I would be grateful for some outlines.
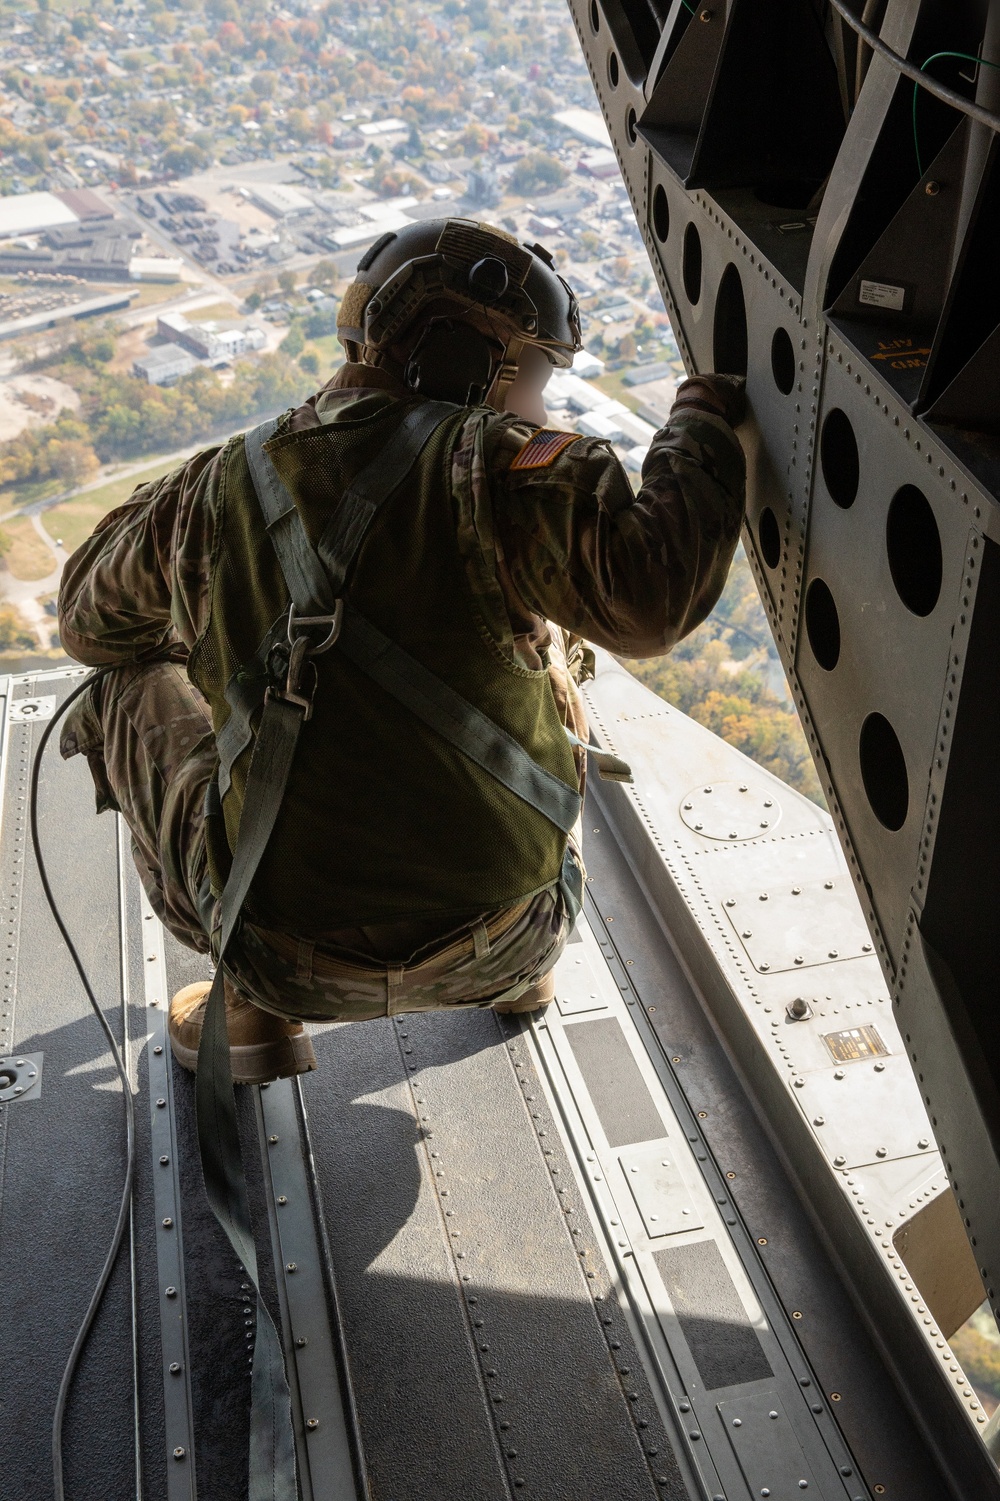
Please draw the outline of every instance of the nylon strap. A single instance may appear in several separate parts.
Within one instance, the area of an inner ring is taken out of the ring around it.
[[[238,924],[239,914],[269,840],[286,789],[302,723],[302,709],[272,698],[265,704],[250,769],[231,873],[221,900],[222,923],[216,972],[208,999],[199,1050],[196,1077],[197,1130],[206,1192],[211,1208],[257,1292],[257,1316],[252,1371],[248,1501],[297,1501],[296,1462],[290,1400],[280,1336],[260,1291],[258,1266],[238,1129],[225,1010],[224,957]]]
[[[433,433],[447,417],[454,415],[459,409],[449,403],[427,401],[411,408],[378,454],[359,472],[346,490],[319,540],[318,551],[327,573],[329,589],[336,598],[342,592],[347,572],[378,510],[402,483]]]
[[[566,727],[566,734],[571,744],[582,749],[594,758],[601,779],[631,784],[635,781],[630,766],[615,754],[595,744],[582,740]]]
[[[572,829],[582,806],[579,792],[538,764],[514,738],[347,604],[338,647],[364,673],[454,747],[492,776],[495,780],[538,811],[565,834]]]

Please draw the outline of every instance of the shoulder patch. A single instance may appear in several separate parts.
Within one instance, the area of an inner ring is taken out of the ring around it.
[[[578,440],[580,434],[556,430],[541,429],[532,436],[516,455],[510,466],[511,470],[531,470],[549,467],[566,447]]]

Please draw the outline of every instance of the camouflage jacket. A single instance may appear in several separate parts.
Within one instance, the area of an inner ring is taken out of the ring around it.
[[[556,433],[506,415],[489,422],[481,449],[460,440],[455,460],[473,465],[473,485],[490,496],[496,529],[498,578],[516,654],[526,666],[538,667],[549,640],[547,620],[621,656],[662,655],[703,620],[721,594],[743,519],[745,471],[742,450],[711,389],[695,381],[682,385],[669,422],[656,434],[643,465],[641,487],[636,495],[622,466],[603,440]],[[190,650],[206,628],[220,503],[220,446],[201,451],[163,479],[138,487],[130,500],[104,518],[66,565],[59,596],[60,635],[65,651],[88,666],[129,661],[174,647]],[[287,416],[287,431],[319,425],[375,392],[403,392],[384,372],[348,364],[315,396]]]

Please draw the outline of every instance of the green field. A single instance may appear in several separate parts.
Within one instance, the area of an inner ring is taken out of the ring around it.
[[[138,485],[160,478],[176,466],[177,461],[161,460],[138,472],[85,492],[43,512],[41,518],[45,529],[54,540],[61,540],[67,551],[73,552],[88,537],[99,520],[127,500]]]

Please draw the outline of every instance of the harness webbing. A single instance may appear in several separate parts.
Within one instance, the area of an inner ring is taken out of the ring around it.
[[[224,958],[237,926],[242,906],[270,837],[285,792],[303,720],[303,709],[273,697],[265,705],[253,754],[231,873],[221,900],[222,924],[215,977],[209,994],[199,1049],[196,1082],[197,1129],[206,1194],[212,1209],[257,1292],[257,1316],[251,1380],[251,1415],[248,1501],[297,1501],[296,1463],[290,1399],[279,1332],[261,1296],[257,1260],[239,1138],[224,1001]]]
[[[218,739],[221,793],[229,786],[232,763],[253,737],[251,717],[263,699],[230,874],[221,899],[221,929],[215,977],[209,994],[199,1050],[196,1087],[198,1135],[207,1196],[219,1222],[258,1293],[258,1314],[253,1358],[249,1501],[296,1501],[295,1451],[290,1400],[279,1333],[260,1295],[257,1261],[238,1131],[225,1012],[224,959],[281,808],[308,705],[265,690],[267,653],[278,640],[284,617],[266,635],[250,671],[238,674],[226,691],[232,712]],[[263,446],[277,429],[276,421],[264,424],[245,436],[246,454],[255,490],[296,613],[332,618],[343,580],[380,505],[402,482],[435,429],[457,409],[446,403],[425,403],[408,411],[378,456],[355,477],[316,549],[311,546],[293,501]],[[582,806],[579,793],[537,764],[517,741],[348,605],[336,646],[367,675],[481,768],[567,833],[572,827]],[[568,850],[562,875],[570,910],[580,910],[580,873]]]

